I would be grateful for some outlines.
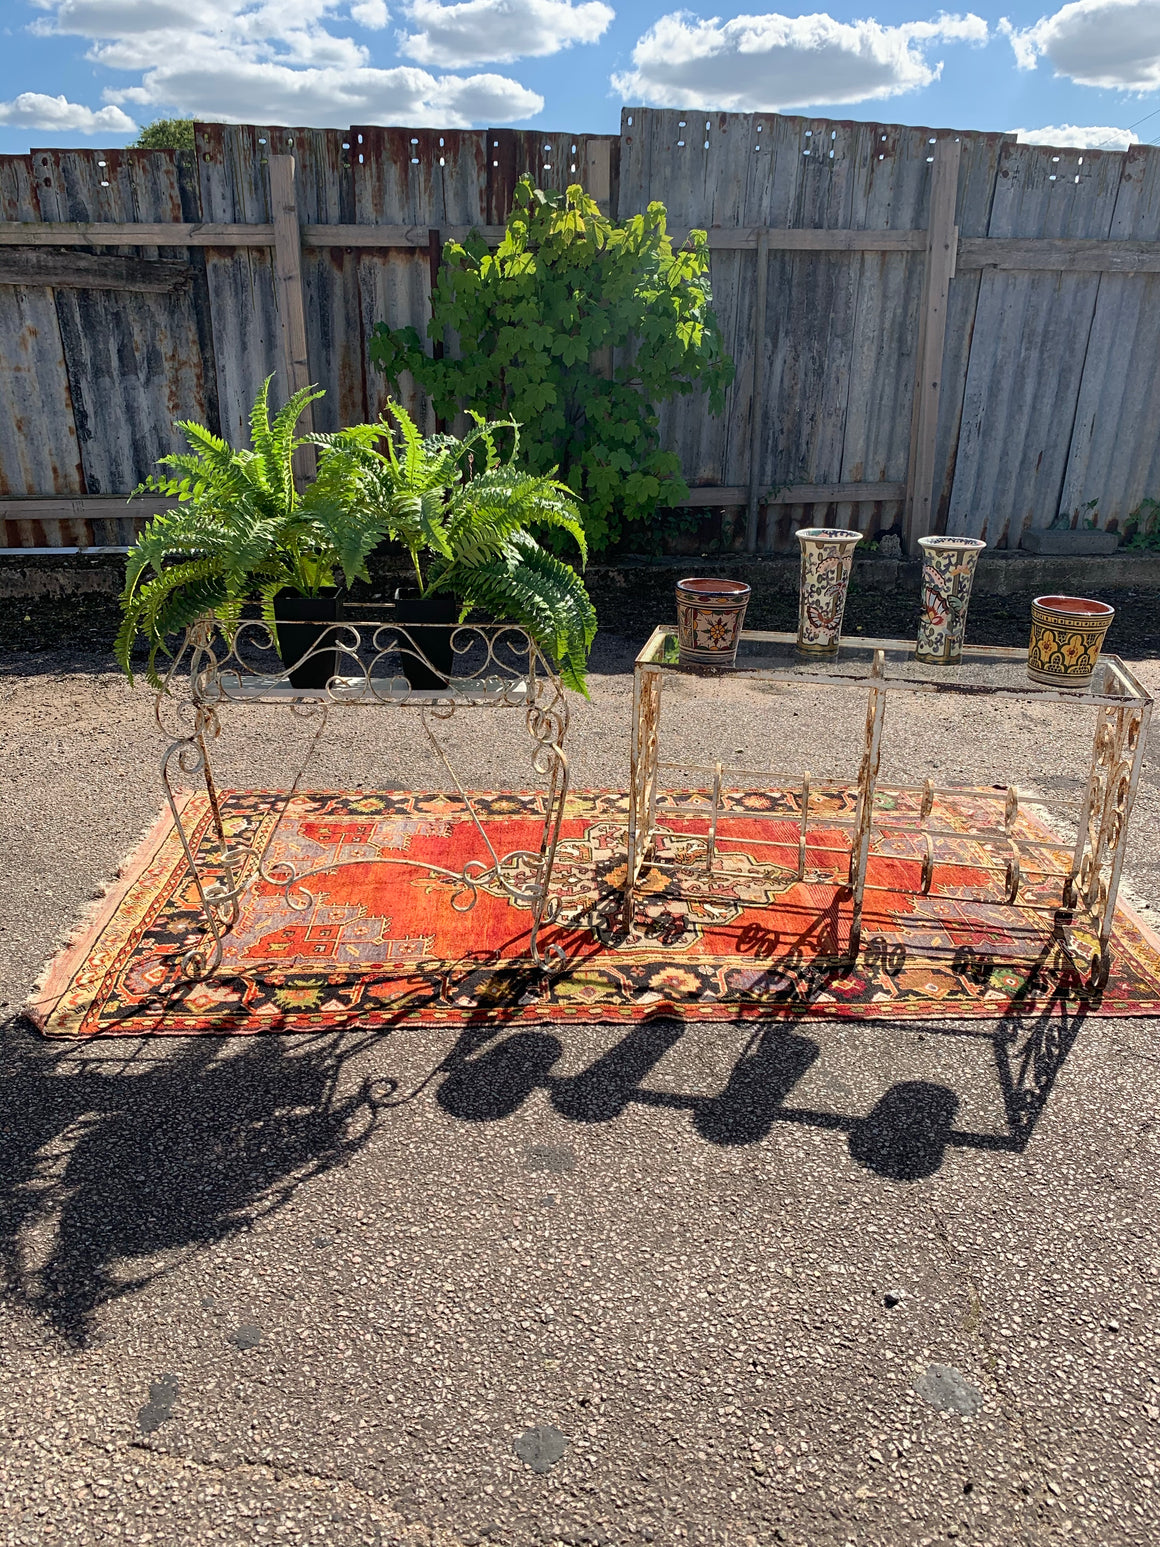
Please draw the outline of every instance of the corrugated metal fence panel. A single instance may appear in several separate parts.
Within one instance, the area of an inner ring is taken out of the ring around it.
[[[835,336],[834,322],[828,325],[830,355],[840,354],[847,380],[844,400],[833,401],[834,429],[840,461],[835,482],[905,482],[907,472],[919,312],[923,281],[923,255],[870,252],[825,260],[839,271],[843,260],[856,284],[848,345]],[[917,229],[927,225],[931,178],[931,131],[886,125],[843,125],[855,138],[853,188],[848,206],[849,224],[859,229]],[[839,521],[865,530],[877,525],[893,526],[902,516],[901,502],[894,501],[862,510],[844,505],[835,511]],[[823,361],[820,384],[825,391],[827,364]]]
[[[747,167],[733,146],[748,138],[749,116],[670,110],[623,113],[619,211],[620,219],[643,212],[654,199],[664,202],[671,228],[739,225]],[[730,427],[744,436],[749,400],[748,367],[738,348],[747,336],[741,321],[746,303],[741,280],[745,266],[753,267],[752,256],[729,252],[714,253],[710,270],[714,305],[726,344],[737,364],[737,379],[727,398],[725,415],[712,419],[698,397],[678,398],[660,411],[662,445],[679,449],[685,476],[691,484],[723,484]]]
[[[159,456],[184,444],[172,421],[181,418],[205,419],[207,412],[201,341],[191,296],[192,276],[184,288],[166,293],[134,294],[131,300],[117,291],[56,288],[55,299],[88,495],[126,492],[154,469]],[[31,154],[39,175],[38,197],[42,219],[53,221],[181,221],[183,211],[174,153],[127,149],[102,151],[34,150]],[[146,258],[157,258],[158,248],[134,245],[116,250]],[[183,249],[169,249],[165,258],[178,261],[187,256]]]
[[[1087,349],[1068,466],[1060,508],[1072,516],[1079,511],[1086,519],[1088,502],[1095,501],[1101,527],[1114,521],[1120,530],[1143,498],[1160,498],[1160,274],[1100,274],[1098,296]],[[1110,234],[1113,239],[1160,240],[1160,149],[1138,146],[1126,152]]]
[[[1118,521],[1159,485],[1160,275],[973,271],[951,281],[936,455],[939,517],[952,528],[1015,544],[1022,529],[1099,500],[1101,522]],[[173,442],[171,419],[195,415],[243,442],[252,395],[270,372],[283,398],[281,337],[270,250],[220,248],[163,254],[189,263],[191,284],[168,295],[0,286],[0,493],[31,495],[125,493]],[[738,374],[723,417],[711,420],[699,395],[665,408],[661,443],[679,449],[692,484],[745,486],[749,471],[751,367],[755,349],[764,361],[765,403],[758,487],[905,478],[923,265],[921,254],[772,253],[765,338],[753,339],[754,254],[717,250],[711,263],[716,307]],[[583,180],[591,138],[545,131],[325,130],[197,125],[195,168],[173,152],[44,152],[0,159],[0,199],[7,219],[269,221],[268,155],[294,153],[302,221],[409,225],[425,231],[504,221],[517,177],[527,170],[545,187]],[[955,132],[784,117],[629,109],[610,148],[611,208],[621,218],[661,198],[673,225],[921,229],[927,221],[932,142]],[[957,221],[964,236],[1160,238],[1160,151],[1140,147],[1125,155],[1019,146],[1001,136],[963,135]],[[426,341],[430,310],[430,257],[424,246],[411,249],[305,249],[303,266],[312,374],[328,389],[315,422],[331,426],[379,412],[388,388],[367,361],[366,336],[377,321],[414,326]],[[782,545],[800,520],[822,517],[868,528],[894,521],[897,506],[773,507],[763,542]],[[403,395],[430,428],[426,407],[409,388]]]
[[[922,287],[922,260],[919,254],[875,253],[781,253],[771,259],[770,294],[775,303],[766,325],[774,355],[766,379],[766,460],[761,469],[763,484],[905,481],[916,348],[917,316]],[[789,224],[795,228],[912,229],[926,224],[931,171],[928,129],[814,119],[792,121],[797,134],[785,141],[785,176],[795,184]],[[865,530],[894,525],[903,512],[897,500],[828,508],[774,507],[767,514],[766,545],[783,546],[801,521],[834,520]]]
[[[765,338],[760,341],[765,381],[760,486],[905,479],[922,261],[920,254],[775,253],[771,253]],[[660,198],[674,227],[743,225],[800,228],[910,229],[925,225],[929,195],[931,130],[767,115],[719,115],[633,110],[623,116],[620,215],[625,216]],[[710,419],[696,396],[672,403],[662,413],[662,442],[681,449],[686,476],[692,484],[744,485],[749,473],[755,262],[753,253],[714,251],[711,271],[714,305],[738,373],[722,419]],[[858,524],[892,525],[902,512],[896,504],[842,507],[842,518]],[[796,507],[778,507],[771,511],[764,541],[779,546],[805,514]]]
[[[85,493],[67,370],[52,289],[41,286],[6,286],[0,289],[0,493],[9,497]],[[0,219],[34,221],[40,219],[35,168],[30,156],[0,156]],[[52,176],[48,164],[40,168],[44,176]]]
[[[982,275],[980,270],[955,274],[949,289],[936,440],[934,498],[932,503],[937,531],[946,529],[961,423],[968,366]],[[955,218],[963,237],[983,237],[988,232],[1000,161],[1005,147],[1014,142],[1006,135],[965,134],[960,137],[962,146]]]
[[[206,276],[214,325],[214,350],[221,434],[234,444],[248,445],[250,408],[264,378],[274,373],[273,399],[280,403],[288,393],[283,373],[280,331],[273,276],[273,252],[263,248],[206,248]],[[202,219],[208,222],[264,223],[270,221],[268,155],[294,149],[278,141],[293,131],[265,129],[248,125],[196,124],[195,137]]]
[[[413,226],[431,231],[449,226],[486,224],[486,131],[447,131],[355,126],[350,132],[355,218],[359,224]],[[363,249],[358,258],[359,300],[364,338],[368,340],[377,323],[384,322],[393,327],[414,326],[429,353],[432,347],[427,331],[431,316],[430,256],[425,249]],[[425,397],[408,376],[399,382],[399,397],[424,430],[434,429],[434,418]],[[385,379],[366,361],[368,410],[373,416],[384,412],[390,389]]]
[[[1016,547],[1023,529],[1048,527],[1058,513],[1100,276],[1092,273],[985,272],[980,281],[947,529]],[[988,233],[992,237],[1108,237],[1118,194],[1123,157],[1122,153],[1061,151],[1011,143],[1003,147]]]
[[[355,248],[304,248],[301,257],[310,377],[327,395],[312,406],[314,429],[326,431],[365,421],[367,411],[365,353],[359,300],[358,257]],[[269,148],[294,154],[298,217],[303,224],[353,223],[355,217],[349,134],[339,130],[299,128],[284,130],[264,130]]]

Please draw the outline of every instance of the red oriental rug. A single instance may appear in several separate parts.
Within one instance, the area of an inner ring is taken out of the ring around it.
[[[919,894],[920,845],[911,857],[872,855],[860,955],[851,970],[835,949],[848,936],[849,896],[829,878],[833,854],[799,881],[767,860],[789,852],[745,845],[756,838],[796,841],[797,824],[784,796],[750,791],[729,796],[730,810],[748,813],[719,823],[722,874],[674,880],[657,869],[644,874],[635,936],[622,942],[610,928],[624,874],[626,795],[581,791],[569,797],[552,889],[564,899],[560,919],[543,933],[566,949],[569,967],[555,978],[536,971],[528,961],[529,914],[498,888],[481,891],[472,912],[455,912],[450,882],[406,865],[374,864],[375,856],[428,860],[455,870],[487,852],[459,797],[433,793],[313,792],[296,795],[271,841],[270,857],[310,868],[341,859],[358,861],[313,879],[310,907],[295,912],[279,889],[258,879],[245,894],[220,967],[202,983],[181,979],[179,957],[199,936],[197,898],[168,812],[144,839],[98,912],[52,963],[29,1011],[49,1036],[294,1032],[422,1024],[628,1022],[661,1015],[691,1020],[1000,1018],[1086,1010],[1107,1015],[1160,1015],[1160,942],[1127,907],[1118,911],[1110,980],[1096,992],[1050,930],[1051,915],[972,899],[1002,893],[1002,877],[979,870],[987,855],[969,833],[985,809],[965,791],[939,817],[964,833],[927,897]],[[476,805],[498,854],[539,845],[541,794],[482,794]],[[223,798],[227,833],[241,840],[267,842],[278,803],[268,792],[228,792]],[[185,806],[185,828],[201,853],[214,842],[206,798],[194,795]],[[1059,879],[1023,885],[1027,901],[1059,896]],[[810,834],[822,848],[847,842],[843,831],[820,823]],[[1050,837],[1034,817],[1021,814],[1016,837]],[[831,796],[834,814],[849,814],[854,796],[845,790]],[[912,796],[879,792],[899,809]],[[683,830],[704,833],[705,822],[689,817]]]

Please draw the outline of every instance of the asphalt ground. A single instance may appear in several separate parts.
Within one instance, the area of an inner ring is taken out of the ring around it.
[[[151,700],[75,649],[8,654],[0,671],[0,1242],[7,1282],[0,1327],[0,1542],[786,1543],[902,1547],[925,1542],[1151,1544],[1160,1533],[1157,1024],[1142,1018],[1035,1023],[828,1024],[548,1029],[457,1039],[428,1029],[314,1038],[140,1040],[73,1046],[43,1041],[19,1014],[37,973],[160,805]],[[1025,783],[1063,818],[1085,774],[1090,723],[1071,706],[891,703],[883,775]],[[853,774],[864,705],[806,689],[764,694],[731,683],[673,693],[663,722],[674,756],[736,755]],[[634,639],[599,639],[590,703],[575,703],[569,745],[577,785],[625,785]],[[310,782],[318,786],[433,785],[438,773],[407,715],[378,711],[337,729]],[[223,783],[279,785],[293,739],[280,710],[227,726],[218,750]],[[1160,912],[1160,741],[1155,742],[1137,804],[1126,877],[1147,918]],[[527,782],[519,739],[479,713],[455,728],[466,777],[479,786]],[[1143,662],[1140,676],[1160,690],[1160,664]]]

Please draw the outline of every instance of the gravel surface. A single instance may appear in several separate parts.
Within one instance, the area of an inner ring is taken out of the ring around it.
[[[453,1035],[428,1029],[319,1038],[199,1039],[64,1046],[38,1038],[18,1012],[43,963],[160,804],[151,705],[93,659],[10,655],[0,683],[0,1017],[0,1242],[8,1284],[0,1324],[0,1542],[706,1543],[897,1547],[938,1542],[1148,1544],[1160,1537],[1156,1468],[1160,1417],[1156,1022],[1097,1019],[1008,1030],[975,1023],[594,1027]],[[1079,792],[1090,729],[1071,709],[977,701],[934,715],[892,705],[883,776],[1005,779],[1036,787],[1050,808]],[[761,693],[734,683],[672,694],[664,719],[672,756],[721,755],[852,774],[863,708],[804,692]],[[570,745],[577,784],[624,786],[634,640],[600,639],[591,704],[576,704]],[[405,715],[364,715],[319,758],[313,785],[431,785],[437,772]],[[227,728],[219,750],[223,783],[279,784],[290,731],[274,711]],[[1128,878],[1138,900],[1160,910],[1160,741],[1138,800]],[[521,783],[515,741],[479,716],[456,730],[471,783]],[[1019,1103],[1030,1079],[1045,1100]],[[1160,664],[1140,671],[1160,691]]]

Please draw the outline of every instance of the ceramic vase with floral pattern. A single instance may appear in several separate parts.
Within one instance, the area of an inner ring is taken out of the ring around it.
[[[801,554],[797,651],[815,657],[834,657],[838,652],[854,549],[863,535],[851,529],[805,528],[796,532]]]
[[[1114,616],[1114,608],[1097,600],[1058,595],[1044,595],[1032,601],[1032,624],[1027,676],[1034,682],[1070,689],[1085,689],[1090,685],[1107,630]]]
[[[676,588],[679,658],[681,666],[702,666],[730,668],[734,666],[745,613],[751,592],[749,584],[724,578],[688,578],[679,582]]]
[[[961,662],[969,598],[978,556],[986,546],[984,540],[957,536],[931,536],[918,539],[923,550],[922,601],[915,654],[916,661],[932,664],[956,665]]]

